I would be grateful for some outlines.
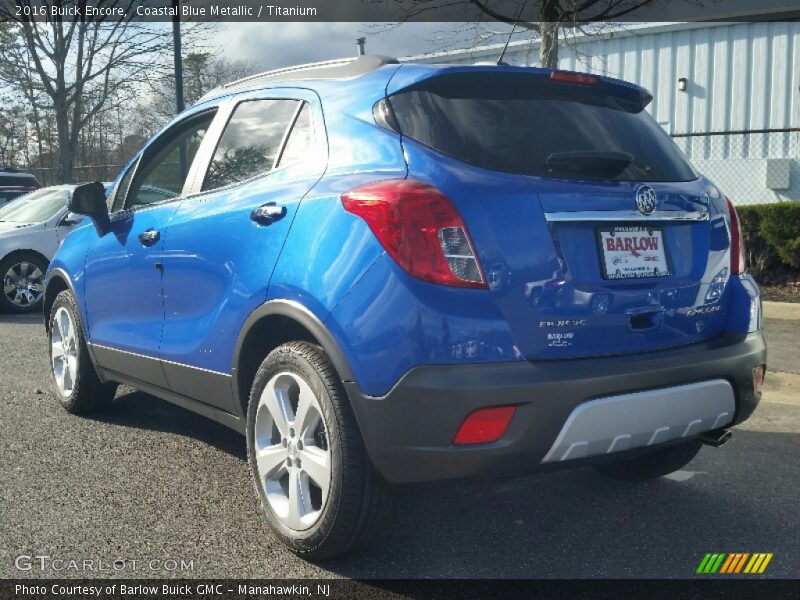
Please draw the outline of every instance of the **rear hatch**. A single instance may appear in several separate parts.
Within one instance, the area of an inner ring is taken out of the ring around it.
[[[411,177],[433,183],[458,206],[471,235],[497,306],[512,330],[519,354],[530,359],[589,356],[640,352],[693,343],[716,336],[722,331],[726,315],[726,285],[729,273],[729,236],[723,200],[711,183],[698,176],[672,141],[644,109],[651,97],[640,88],[616,80],[535,69],[473,68],[444,69],[413,81],[397,76],[387,93],[393,124],[402,134]]]

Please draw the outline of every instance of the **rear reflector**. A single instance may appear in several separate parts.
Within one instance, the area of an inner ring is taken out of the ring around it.
[[[747,267],[746,260],[746,254],[743,240],[741,232],[741,226],[739,218],[734,206],[729,198],[725,197],[729,213],[731,228],[731,270],[732,274],[740,274],[745,272]]]
[[[550,74],[549,79],[553,81],[583,85],[594,85],[598,83],[598,78],[592,75],[568,71],[552,71]]]
[[[380,181],[361,186],[342,194],[342,203],[346,210],[364,219],[385,249],[402,268],[415,277],[436,284],[464,287],[485,288],[486,284],[466,226],[454,205],[441,191],[426,183],[409,179],[394,179]]]
[[[516,410],[515,406],[505,406],[480,409],[468,415],[460,427],[454,438],[453,443],[457,445],[482,444],[495,442],[503,436]]]

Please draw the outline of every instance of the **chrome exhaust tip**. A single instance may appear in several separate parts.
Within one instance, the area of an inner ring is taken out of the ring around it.
[[[725,429],[714,430],[706,432],[699,435],[699,439],[705,444],[715,447],[720,447],[727,443],[732,437],[732,431]]]

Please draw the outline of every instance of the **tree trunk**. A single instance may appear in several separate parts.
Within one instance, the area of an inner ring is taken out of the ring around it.
[[[552,21],[544,21],[539,23],[541,40],[540,45],[540,66],[544,68],[548,68],[557,69],[558,63],[559,23]]]
[[[68,109],[64,105],[56,104],[55,109],[58,146],[57,153],[56,180],[57,184],[72,183],[74,158],[74,147],[73,147]]]

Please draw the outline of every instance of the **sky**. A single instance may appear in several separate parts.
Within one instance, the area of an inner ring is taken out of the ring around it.
[[[305,23],[222,23],[209,42],[218,48],[224,57],[233,60],[245,60],[267,69],[352,56],[357,53],[356,38],[366,36],[366,53],[399,57],[434,51],[474,46],[476,39],[476,25],[472,23],[406,23],[398,25],[375,23]],[[508,31],[508,27],[493,25],[494,29]],[[497,43],[505,40],[495,36],[490,42]],[[514,39],[521,39],[525,32],[519,32]]]

